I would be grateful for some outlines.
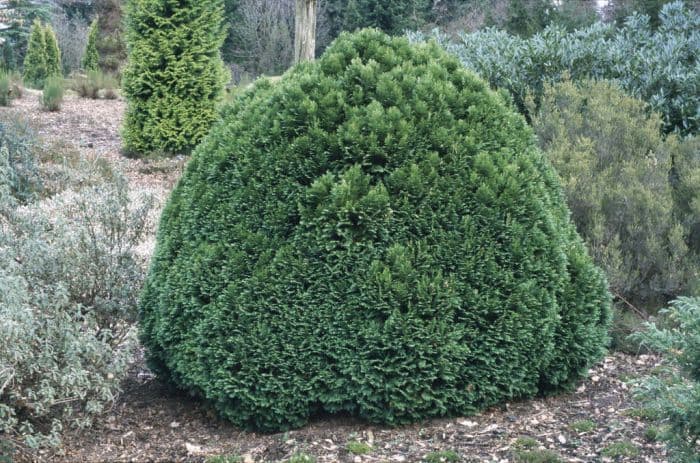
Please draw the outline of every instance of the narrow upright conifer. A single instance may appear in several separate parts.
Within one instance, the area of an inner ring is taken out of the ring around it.
[[[46,59],[46,77],[53,77],[62,76],[61,55],[56,36],[51,26],[47,24],[44,27],[45,53]]]
[[[91,24],[88,34],[87,42],[84,54],[81,63],[82,68],[86,71],[93,71],[99,69],[99,54],[97,48],[97,37],[99,30],[98,18],[95,18]]]
[[[223,22],[223,0],[129,0],[127,4],[126,37],[129,58],[123,77],[123,89],[128,104],[123,131],[125,149],[129,154],[138,156],[151,152],[159,152],[172,154],[189,153],[208,132],[217,115],[216,107],[222,95],[227,76],[220,54],[220,48],[225,37]]]
[[[47,70],[46,43],[43,27],[40,21],[36,19],[33,24],[30,33],[27,52],[25,56],[24,63],[23,77],[25,84],[32,87],[39,88],[43,86],[43,82],[46,76]]]

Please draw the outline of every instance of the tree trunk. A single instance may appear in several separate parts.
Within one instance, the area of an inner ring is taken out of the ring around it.
[[[295,35],[295,42],[294,46],[295,52],[295,64],[305,61],[310,61],[314,60],[315,54],[316,26],[316,18],[317,0],[296,0]]]

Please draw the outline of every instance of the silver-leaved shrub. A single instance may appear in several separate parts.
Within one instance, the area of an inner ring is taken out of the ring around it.
[[[68,426],[83,427],[113,402],[129,365],[135,343],[134,321],[137,295],[144,277],[144,260],[138,248],[149,228],[148,214],[151,203],[148,198],[131,195],[125,180],[116,174],[103,183],[81,187],[75,184],[50,198],[38,199],[22,204],[13,193],[13,184],[18,174],[11,164],[8,146],[0,147],[0,321],[0,437],[4,447],[29,448],[59,444],[62,429]]]

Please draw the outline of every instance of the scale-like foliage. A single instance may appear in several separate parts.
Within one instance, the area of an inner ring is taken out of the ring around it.
[[[45,54],[46,58],[46,77],[62,77],[61,55],[56,36],[54,31],[51,26],[47,24],[44,29],[44,37],[46,50]]]
[[[126,35],[129,60],[123,75],[123,89],[128,104],[123,132],[125,149],[132,154],[139,155],[157,151],[168,153],[189,153],[207,133],[217,116],[216,107],[222,96],[226,76],[219,50],[224,40],[222,0],[130,0],[127,5]]]
[[[669,443],[672,460],[681,463],[700,463],[700,297],[682,297],[672,302],[669,308],[662,311],[664,325],[647,324],[647,331],[635,335],[635,339],[642,342],[648,347],[664,354],[664,368],[660,369],[658,376],[645,378],[637,392],[642,400],[659,414],[669,426],[663,437]]]
[[[81,63],[82,68],[86,71],[94,71],[99,70],[99,54],[97,48],[97,41],[99,29],[99,23],[98,18],[95,18],[91,24],[89,29],[86,47]]]
[[[210,400],[224,416],[241,426],[273,431],[302,425],[315,411],[346,411],[374,422],[398,424],[430,417],[469,413],[498,402],[568,386],[602,355],[609,315],[609,299],[603,274],[594,267],[572,225],[555,175],[536,146],[532,130],[499,96],[435,44],[412,46],[404,38],[391,38],[373,30],[341,35],[318,62],[296,66],[275,85],[264,79],[239,97],[196,151],[163,214],[157,247],[141,304],[142,335],[152,367],[165,378]]]
[[[47,66],[46,45],[44,29],[40,21],[38,19],[34,21],[30,34],[27,53],[24,60],[23,79],[26,84],[34,87],[41,88],[46,77],[47,73]]]

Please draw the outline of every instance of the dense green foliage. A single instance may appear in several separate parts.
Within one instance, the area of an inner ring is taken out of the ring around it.
[[[655,410],[671,426],[664,436],[670,445],[672,460],[682,463],[700,463],[700,298],[694,298],[679,298],[660,314],[664,315],[663,323],[658,326],[654,324],[647,324],[648,330],[634,336],[647,346],[664,354],[665,368],[658,376],[646,378],[638,392],[641,400],[648,406]]]
[[[88,34],[87,42],[82,60],[81,61],[82,68],[86,71],[94,71],[99,70],[99,54],[97,48],[97,42],[99,30],[99,21],[96,17],[91,24]]]
[[[664,5],[672,0],[613,0],[608,8],[614,20],[622,24],[626,18],[636,12],[650,17],[650,24],[655,28],[659,26],[660,22],[660,13]],[[692,5],[693,2],[688,3]]]
[[[2,14],[4,26],[0,31],[1,42],[0,46],[2,54],[0,58],[0,63],[5,70],[15,70],[20,69],[26,55],[30,34],[35,20],[48,21],[50,14],[48,2],[32,0],[13,0],[0,3],[0,14]]]
[[[32,26],[27,53],[24,62],[23,78],[27,85],[37,88],[43,88],[45,80],[50,77],[62,76],[61,58],[57,40],[53,29],[48,25],[44,26],[37,18]]]
[[[62,76],[61,55],[57,39],[52,27],[47,24],[44,28],[45,54],[46,60],[46,77],[58,77]]]
[[[123,131],[125,151],[138,155],[152,152],[177,153],[189,153],[207,133],[212,123],[217,118],[216,107],[227,79],[219,51],[225,35],[222,26],[223,5],[221,0],[194,1],[148,0],[130,0],[127,5],[126,31],[129,60],[123,75],[123,91],[128,103]]]
[[[39,20],[35,20],[30,33],[27,53],[24,60],[23,75],[23,79],[27,85],[42,88],[43,82],[47,75],[47,68],[46,45],[44,30],[43,26]]]
[[[692,209],[682,211],[674,206],[674,193],[669,177],[674,156],[680,161],[677,171],[684,183],[692,182],[693,169],[686,165],[688,154],[699,147],[695,139],[677,140],[674,136],[665,141],[660,132],[661,120],[658,114],[647,112],[645,103],[628,96],[617,86],[604,82],[584,81],[577,85],[568,80],[545,89],[540,112],[533,122],[541,147],[559,174],[575,224],[596,262],[605,269],[613,292],[624,300],[643,307],[657,308],[664,305],[670,297],[689,293],[697,283],[700,260],[690,246],[693,219],[698,220]],[[694,204],[700,201],[697,188],[684,194],[684,204]]]
[[[329,0],[327,4],[329,28],[332,36],[336,36],[342,31],[351,31],[365,27],[374,27],[390,34],[400,34],[406,30],[422,26],[430,17],[433,0]]]
[[[435,44],[412,46],[404,38],[390,38],[372,29],[339,37],[319,61],[295,67],[274,84],[264,79],[238,97],[193,156],[162,215],[157,247],[141,303],[141,334],[151,366],[164,378],[211,401],[223,416],[242,426],[273,431],[302,425],[314,411],[349,412],[374,422],[398,424],[430,417],[470,413],[497,402],[569,386],[603,353],[609,316],[607,282],[588,256],[570,220],[556,176],[536,146],[533,133],[504,100]]]
[[[473,70],[495,87],[509,91],[520,110],[531,116],[527,102],[531,96],[538,104],[546,82],[557,82],[567,73],[574,81],[587,78],[616,80],[627,92],[648,102],[652,108],[662,114],[665,132],[678,131],[684,134],[697,133],[700,126],[700,92],[697,85],[700,80],[700,15],[678,1],[665,5],[661,12],[659,29],[652,30],[648,17],[639,15],[629,17],[620,29],[599,23],[585,29],[569,33],[559,27],[550,27],[530,38],[524,39],[493,28],[462,35],[457,42],[451,42],[445,37],[438,34],[437,39],[467,67]],[[423,40],[422,34],[412,34],[413,40]]]
[[[576,0],[560,0],[556,5],[550,0],[352,0],[327,0],[318,2],[317,35],[317,55],[321,54],[333,39],[342,31],[351,31],[364,27],[373,27],[394,35],[399,35],[410,29],[429,30],[436,27],[449,31],[468,29],[473,30],[488,26],[493,26],[515,34],[529,35],[555,23],[568,30],[588,26],[598,19],[593,3]],[[290,66],[293,54],[292,46],[294,29],[294,0],[225,0],[225,16],[228,27],[228,34],[222,51],[225,60],[233,65],[236,81],[247,75],[279,75]]]
[[[144,261],[135,251],[147,231],[148,202],[136,206],[130,198],[126,181],[118,176],[97,171],[98,163],[85,161],[71,165],[68,170],[75,181],[61,183],[66,187],[49,199],[35,193],[30,199],[16,186],[33,184],[38,172],[43,184],[57,184],[57,169],[28,169],[16,160],[25,158],[27,153],[15,154],[18,149],[29,151],[36,161],[38,143],[25,134],[11,132],[17,123],[2,123],[1,131],[3,143],[0,147],[0,320],[0,441],[4,445],[35,447],[58,444],[62,430],[69,426],[87,426],[94,416],[110,406],[129,365],[135,342],[133,323],[136,311],[136,298],[145,274]],[[18,207],[20,198],[25,206]]]

